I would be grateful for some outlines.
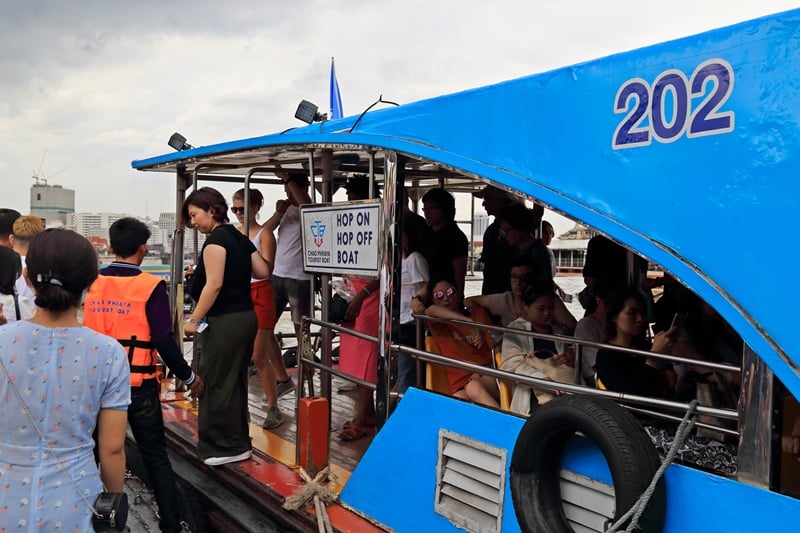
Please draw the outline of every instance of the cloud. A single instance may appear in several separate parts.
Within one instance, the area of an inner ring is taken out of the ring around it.
[[[789,0],[764,0],[756,4],[712,0],[700,5],[693,1],[652,2],[646,7],[621,0],[544,2],[512,0],[470,5],[456,0],[384,2],[360,0],[228,1],[204,0],[169,2],[150,0],[119,2],[76,0],[68,8],[43,0],[6,0],[0,26],[0,177],[4,186],[3,203],[27,212],[32,173],[48,149],[41,171],[46,177],[60,172],[54,182],[75,190],[77,210],[125,212],[154,215],[174,208],[171,176],[132,171],[130,161],[167,152],[168,135],[180,130],[193,145],[205,145],[279,131],[298,124],[292,115],[301,97],[327,107],[329,60],[335,55],[345,114],[357,114],[382,95],[387,99],[403,103],[494,83],[677,37],[792,7]]]

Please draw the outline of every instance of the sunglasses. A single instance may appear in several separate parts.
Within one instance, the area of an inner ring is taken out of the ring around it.
[[[231,211],[235,214],[243,214],[245,210],[244,206],[240,207],[231,207]]]
[[[434,299],[440,300],[446,297],[451,297],[455,295],[456,291],[455,287],[450,287],[445,290],[437,290],[432,293]]]

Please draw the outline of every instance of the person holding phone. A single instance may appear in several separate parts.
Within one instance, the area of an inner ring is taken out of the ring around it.
[[[660,360],[653,358],[646,358],[611,349],[599,349],[596,359],[597,381],[598,388],[619,392],[664,398],[671,398],[674,392],[676,379],[674,372]],[[630,287],[623,287],[614,291],[610,296],[605,320],[606,332],[606,343],[618,346],[661,353],[670,353],[672,349],[678,330],[674,327],[654,335],[652,343],[646,338],[647,325],[645,300],[640,291]]]

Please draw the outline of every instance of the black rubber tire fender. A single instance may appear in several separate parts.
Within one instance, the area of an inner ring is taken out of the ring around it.
[[[513,505],[522,531],[540,533],[568,533],[572,531],[563,512],[559,483],[559,473],[566,443],[576,433],[580,433],[595,443],[606,459],[612,476],[615,498],[615,521],[629,510],[649,485],[660,464],[659,455],[644,429],[631,413],[612,400],[584,395],[568,395],[558,397],[537,409],[523,427],[515,443],[510,469],[510,482]],[[666,510],[666,487],[662,477],[639,522],[640,531],[655,533],[662,531]]]

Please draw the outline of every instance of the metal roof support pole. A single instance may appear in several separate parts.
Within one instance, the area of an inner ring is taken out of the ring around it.
[[[332,201],[333,187],[333,150],[324,148],[321,153],[322,179],[321,200],[324,204]],[[330,308],[331,293],[330,288],[331,274],[321,274],[321,315],[326,322]],[[323,363],[326,367],[332,367],[332,333],[330,329],[324,327],[321,332],[321,355]],[[322,373],[321,378],[321,395],[328,400],[329,420],[333,420],[331,411],[332,407],[331,397],[332,393],[332,381],[330,373]]]
[[[376,392],[376,414],[378,426],[382,426],[394,407],[390,397],[393,378],[393,367],[396,374],[396,365],[392,364],[391,356],[392,332],[394,326],[399,325],[402,271],[402,241],[404,170],[406,158],[395,152],[387,152],[384,158],[383,237],[380,276],[381,283],[380,294],[384,297],[379,300],[380,311],[379,324],[379,339],[378,378]]]
[[[771,472],[773,460],[772,424],[773,418],[774,377],[772,372],[762,359],[745,344],[743,359],[739,405],[739,418],[738,479],[746,483],[767,489],[771,486]]]

